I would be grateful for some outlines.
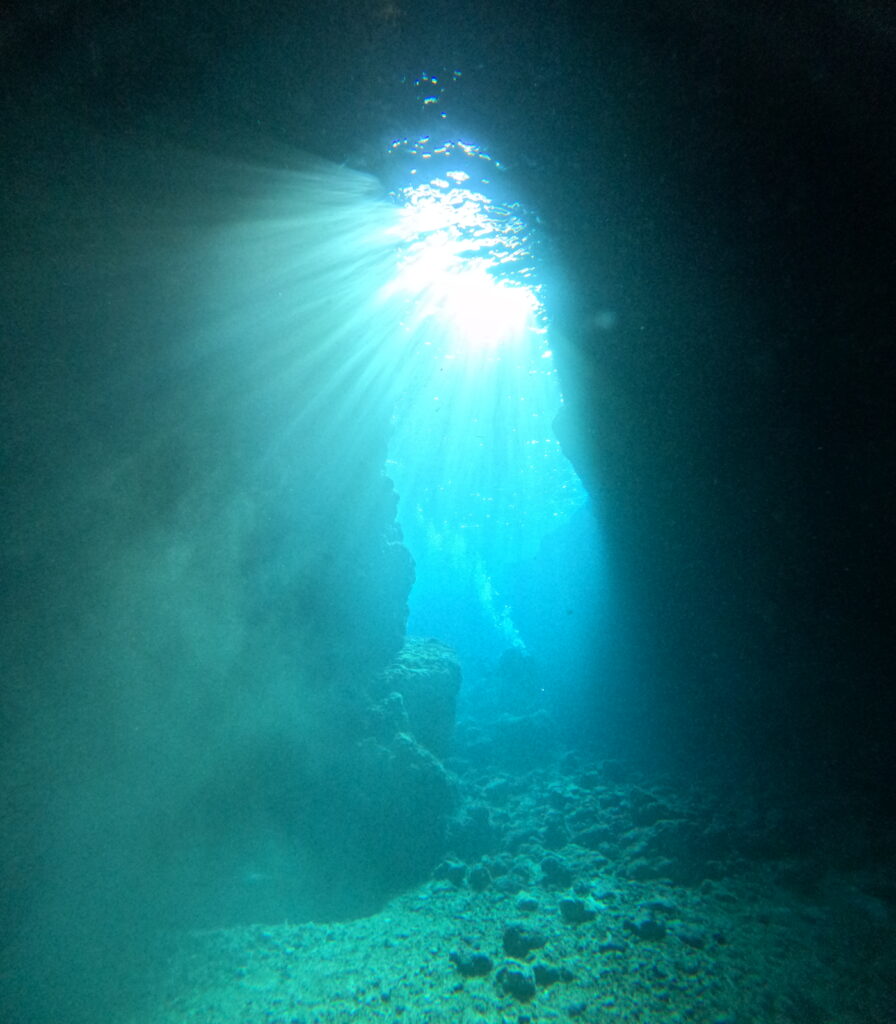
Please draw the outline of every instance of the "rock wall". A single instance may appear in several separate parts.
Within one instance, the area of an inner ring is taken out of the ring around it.
[[[424,694],[406,693],[413,728],[377,735],[370,729],[373,681],[402,649],[414,565],[395,521],[397,495],[383,474],[391,408],[391,366],[401,355],[395,320],[369,302],[391,270],[386,245],[375,240],[388,215],[365,177],[307,160],[284,171],[210,159],[169,147],[120,146],[79,126],[44,126],[24,117],[3,155],[5,236],[0,303],[8,314],[3,342],[3,664],[2,800],[10,812],[2,843],[3,919],[14,942],[24,933],[74,940],[73,929],[112,944],[135,924],[218,922],[304,914],[348,914],[420,873],[438,856],[451,791],[440,761],[451,726],[447,696],[426,722]]]

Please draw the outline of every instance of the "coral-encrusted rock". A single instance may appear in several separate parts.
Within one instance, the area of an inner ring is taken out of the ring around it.
[[[445,757],[449,749],[454,729],[456,702],[461,680],[460,667],[451,649],[436,640],[412,638],[408,640],[392,663],[375,678],[370,690],[376,697],[396,693],[401,695],[412,733],[415,739],[438,757]]]

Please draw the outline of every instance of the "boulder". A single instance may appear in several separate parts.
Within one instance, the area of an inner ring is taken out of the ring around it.
[[[409,638],[388,668],[377,674],[370,687],[372,696],[381,699],[390,694],[400,694],[407,717],[410,731],[415,740],[437,757],[444,758],[449,750],[454,730],[456,703],[461,681],[461,669],[450,648],[434,639]]]

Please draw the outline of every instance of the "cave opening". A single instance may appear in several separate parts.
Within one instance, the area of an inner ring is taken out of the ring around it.
[[[440,638],[455,650],[463,671],[460,712],[472,720],[549,708],[558,691],[569,690],[604,629],[610,587],[595,503],[563,451],[553,423],[563,406],[562,388],[552,346],[559,330],[551,313],[550,281],[558,276],[557,259],[535,212],[513,196],[513,184],[502,163],[475,144],[437,124],[430,135],[394,141],[389,150],[391,197],[399,209],[397,271],[388,291],[399,302],[406,353],[402,384],[394,405],[387,469],[399,495],[398,522],[417,569],[409,601],[408,635]]]

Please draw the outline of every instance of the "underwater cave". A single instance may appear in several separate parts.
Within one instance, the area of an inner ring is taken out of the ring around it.
[[[565,1021],[890,1024],[896,1004],[891,648],[893,425],[890,90],[893,37],[881,5],[750,18],[738,6],[525,4],[515,15],[490,2],[228,3],[212,6],[58,2],[21,4],[0,29],[0,305],[3,441],[0,1016],[11,1024],[107,1024]]]

